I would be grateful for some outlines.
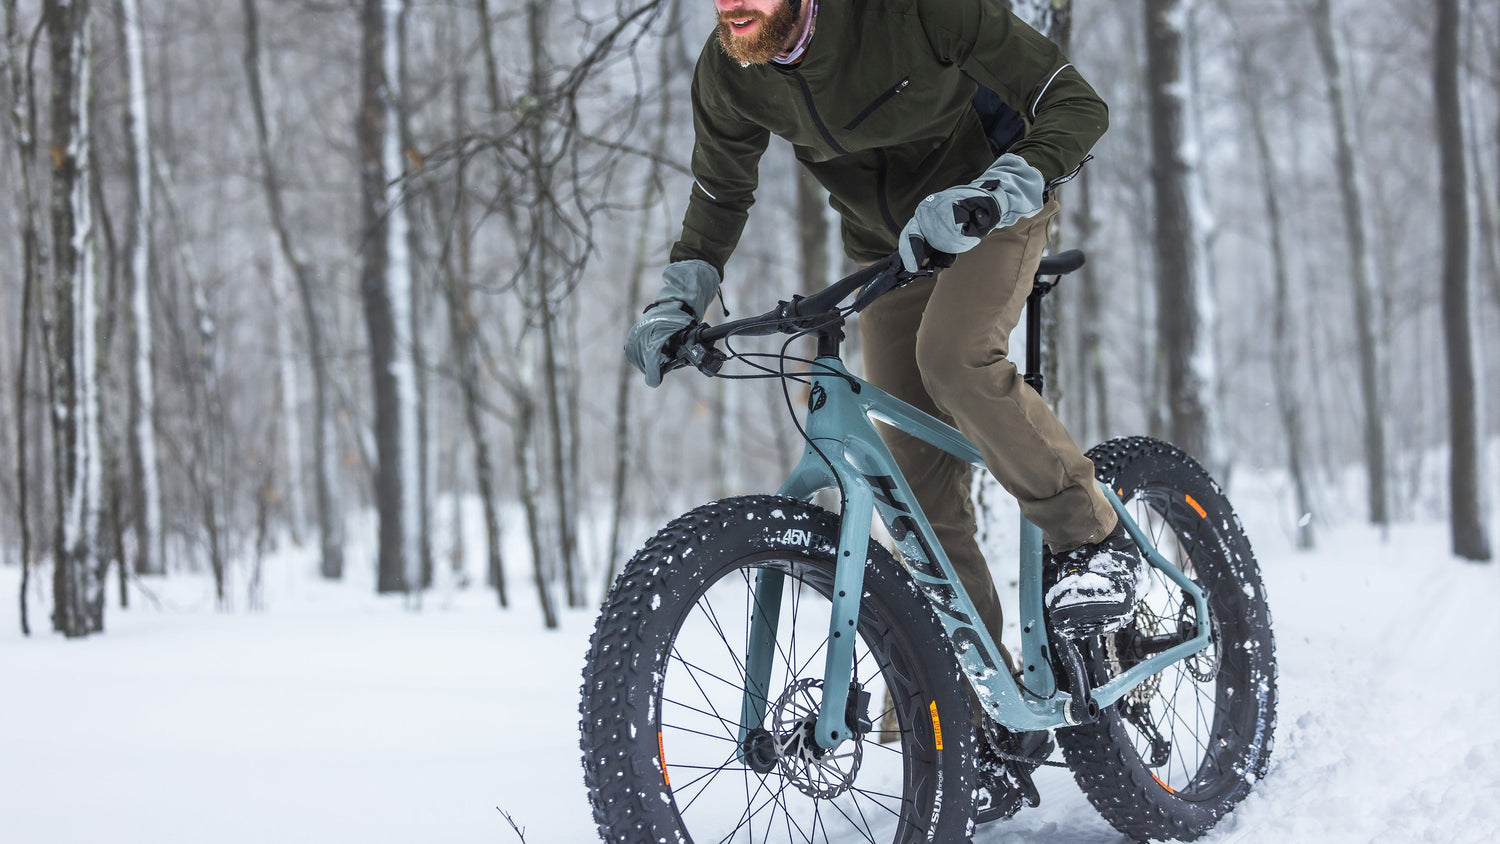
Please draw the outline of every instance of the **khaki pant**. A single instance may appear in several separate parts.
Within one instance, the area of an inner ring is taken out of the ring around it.
[[[1040,396],[1029,386],[1007,356],[1009,335],[1020,317],[1048,239],[1047,228],[1059,209],[1053,199],[1037,215],[990,234],[949,268],[883,297],[860,314],[865,376],[878,387],[958,428],[980,451],[990,472],[1018,502],[1023,516],[1041,528],[1050,547],[1057,552],[1102,539],[1115,525],[1116,515],[1094,481],[1093,467]],[[998,644],[1002,628],[1001,606],[990,574],[975,538],[977,526],[970,498],[970,465],[920,440],[882,424],[883,436],[990,633]]]

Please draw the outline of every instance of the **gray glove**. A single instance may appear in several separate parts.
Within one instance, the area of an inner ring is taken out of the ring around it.
[[[932,250],[952,254],[964,253],[978,244],[982,236],[995,228],[1007,227],[1041,209],[1045,181],[1041,173],[1019,156],[1007,153],[1003,155],[977,179],[969,184],[950,188],[928,196],[918,206],[913,217],[901,231],[897,247],[907,272],[917,272],[919,260],[911,244],[911,237],[920,237]],[[972,214],[971,208],[988,208],[988,213]]]
[[[647,386],[658,387],[662,380],[662,368],[668,362],[662,350],[669,338],[679,331],[702,319],[719,288],[719,275],[711,265],[700,259],[670,263],[663,272],[664,285],[657,295],[656,300],[629,331],[625,340],[624,351],[629,362],[644,373]]]

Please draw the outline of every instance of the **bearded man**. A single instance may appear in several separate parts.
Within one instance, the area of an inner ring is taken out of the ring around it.
[[[627,336],[626,353],[652,387],[660,384],[667,338],[705,316],[754,202],[759,160],[773,133],[791,142],[797,158],[830,193],[847,256],[864,265],[899,251],[907,271],[918,270],[914,239],[956,257],[951,266],[876,300],[860,316],[866,377],[883,390],[957,427],[983,454],[987,467],[1045,534],[1048,569],[1047,607],[1052,625],[1069,636],[1096,635],[1123,627],[1133,612],[1145,566],[1094,479],[1093,466],[1007,356],[1008,336],[1018,321],[1059,206],[1049,190],[1075,173],[1107,126],[1107,107],[1058,48],[995,0],[715,0],[719,24],[699,56],[691,90],[695,131],[694,181],[680,239],[672,249],[661,292]],[[910,436],[883,426],[882,433],[996,644],[1002,631],[999,597],[977,542],[968,464]],[[990,747],[981,749],[981,821],[1006,816],[1036,799],[1028,765],[1003,760],[1020,754],[1040,759],[1052,748],[1047,733],[1013,735],[989,721]],[[994,229],[980,238],[965,234],[954,205],[972,197],[993,197],[1001,213]]]

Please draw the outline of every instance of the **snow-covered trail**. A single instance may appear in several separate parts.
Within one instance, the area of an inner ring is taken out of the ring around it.
[[[1500,581],[1500,568],[1461,563],[1447,555],[1447,532],[1441,525],[1399,526],[1386,544],[1361,527],[1323,537],[1325,551],[1304,555],[1282,549],[1260,558],[1273,613],[1279,663],[1278,725],[1270,772],[1238,810],[1202,840],[1208,842],[1390,842],[1500,842]],[[1045,770],[1038,775],[1043,805],[977,834],[975,844],[1007,844],[1033,841],[1114,842],[1123,840],[1093,810],[1065,770]]]
[[[579,671],[592,618],[590,613],[565,613],[561,632],[544,633],[518,571],[515,593],[519,608],[500,614],[481,590],[433,595],[419,614],[373,596],[363,583],[328,587],[313,580],[310,560],[291,557],[273,577],[269,613],[220,615],[208,610],[203,582],[178,577],[163,586],[165,610],[110,611],[106,636],[75,643],[44,634],[24,642],[16,632],[15,569],[0,569],[0,822],[3,842],[519,841],[496,810],[502,807],[526,828],[527,844],[566,844],[595,840],[581,781],[575,719]],[[1242,807],[1205,840],[1213,842],[1500,842],[1500,566],[1471,566],[1449,558],[1442,525],[1399,526],[1387,544],[1358,527],[1324,536],[1322,552],[1302,555],[1251,523],[1272,603],[1280,664],[1279,724],[1271,772]],[[1045,770],[1038,776],[1044,805],[980,830],[976,842],[1120,842],[1062,770]]]

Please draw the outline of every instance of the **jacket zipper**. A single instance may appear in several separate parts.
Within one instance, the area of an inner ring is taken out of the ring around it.
[[[905,78],[879,96],[865,107],[844,127],[844,131],[851,131],[859,125],[883,104],[901,92],[909,85],[910,79]]]
[[[825,141],[838,154],[847,154],[847,150],[841,147],[833,137],[816,109],[810,88],[804,76],[798,70],[794,70],[793,75],[799,83],[810,115],[817,129]]]

